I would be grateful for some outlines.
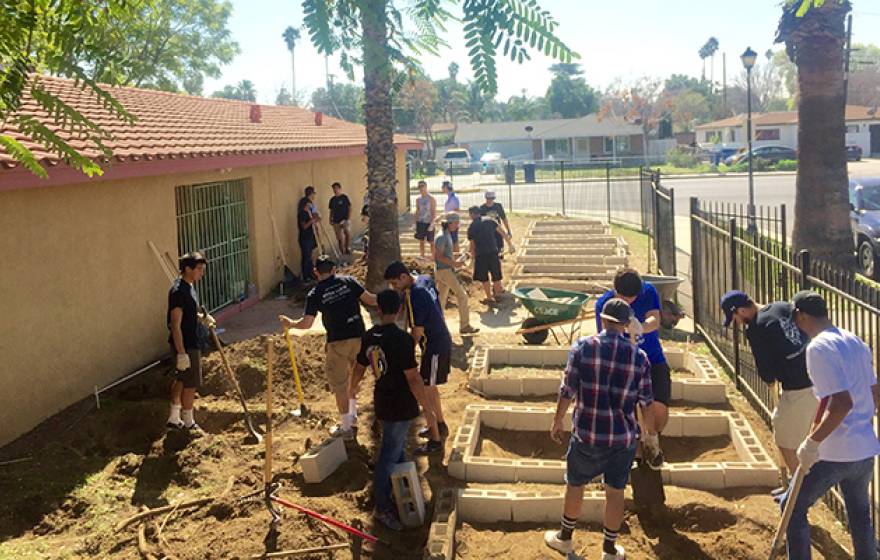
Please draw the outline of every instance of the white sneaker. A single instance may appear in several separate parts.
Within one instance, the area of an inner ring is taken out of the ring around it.
[[[341,424],[337,424],[331,428],[329,432],[331,437],[335,438],[342,437],[344,441],[350,441],[355,440],[357,427],[353,425],[352,429],[347,430],[343,430]]]
[[[551,530],[544,533],[544,540],[548,547],[564,554],[570,554],[573,550],[573,542],[571,539],[567,540],[563,540],[559,538],[559,530]]]
[[[602,560],[625,560],[625,551],[623,547],[619,544],[615,544],[615,548],[616,552],[615,554],[611,554],[603,552]]]

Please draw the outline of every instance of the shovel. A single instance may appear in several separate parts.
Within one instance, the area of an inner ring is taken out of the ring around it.
[[[292,415],[298,418],[308,415],[308,410],[304,402],[304,398],[293,346],[289,331],[290,330],[284,327],[284,333],[290,357],[293,374],[297,395],[299,402],[299,407],[291,411]]]
[[[633,493],[633,500],[637,506],[644,507],[653,513],[664,508],[666,499],[661,471],[652,469],[645,460],[638,461],[638,466],[630,472],[630,477]],[[644,421],[641,410],[637,408],[638,421],[644,430]],[[642,447],[642,456],[645,457],[644,446],[640,439],[638,445]]]
[[[231,368],[217,336],[215,328],[212,326],[209,328],[213,342],[219,353],[225,370],[235,390],[244,412],[245,422],[249,435],[244,442],[247,444],[258,444],[262,442],[262,435],[254,426],[244,398],[239,385]]]

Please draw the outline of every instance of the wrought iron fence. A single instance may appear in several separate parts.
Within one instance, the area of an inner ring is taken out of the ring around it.
[[[812,289],[823,295],[827,302],[831,319],[835,324],[860,336],[872,349],[875,367],[880,364],[880,293],[875,285],[860,280],[854,273],[811,259],[809,252],[794,253],[785,240],[786,220],[785,209],[758,209],[756,218],[750,220],[739,206],[705,205],[693,197],[690,202],[692,277],[695,326],[732,373],[736,386],[768,425],[778,400],[778,392],[758,377],[751,350],[736,326],[724,330],[720,299],[726,290],[741,289],[760,303],[789,299],[799,289]],[[875,474],[870,488],[875,532],[879,529],[876,519],[880,510],[877,493],[880,486],[880,471],[875,463]],[[845,520],[843,501],[838,489],[833,489],[826,497],[826,502],[841,520]]]

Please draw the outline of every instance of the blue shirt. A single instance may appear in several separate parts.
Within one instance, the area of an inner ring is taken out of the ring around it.
[[[661,310],[659,295],[653,285],[643,280],[641,292],[630,305],[636,317],[640,322],[644,323],[648,312]],[[646,353],[651,364],[661,364],[666,363],[659,337],[659,332],[655,331],[637,337],[639,347]],[[602,309],[607,301],[615,297],[614,290],[608,290],[596,301],[595,310],[598,331],[602,331],[602,325],[600,315]]]
[[[410,289],[408,300],[411,304],[411,315],[407,313],[407,322],[412,316],[412,325],[424,328],[424,334],[426,339],[425,354],[442,354],[450,352],[452,343],[439,302],[436,287],[430,275],[418,275]]]

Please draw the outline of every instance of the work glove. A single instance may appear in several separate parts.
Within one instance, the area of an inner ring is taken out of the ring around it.
[[[637,318],[633,317],[630,321],[627,327],[628,332],[635,337],[641,336],[643,333],[643,327],[641,323]]]
[[[660,449],[659,434],[653,434],[645,432],[643,436],[643,442],[645,447],[650,451],[655,454],[659,453]]]
[[[511,237],[508,237],[507,242],[507,249],[509,254],[511,254],[515,253],[516,249]]]
[[[211,314],[207,313],[202,313],[204,314],[200,314],[200,318],[205,326],[210,329],[214,329],[216,326],[216,320]]]
[[[799,462],[799,466],[805,474],[808,473],[811,468],[819,459],[819,447],[820,443],[809,437],[802,442],[797,451],[797,455]]]
[[[186,352],[181,354],[177,354],[176,359],[176,369],[181,372],[189,370],[191,367],[191,363],[189,355]]]

